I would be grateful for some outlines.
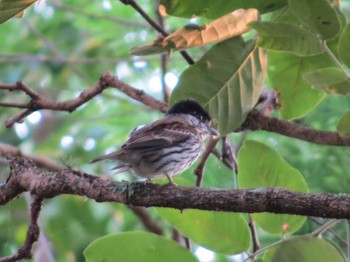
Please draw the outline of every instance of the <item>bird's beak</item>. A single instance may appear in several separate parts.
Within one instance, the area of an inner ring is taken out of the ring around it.
[[[208,125],[209,126],[207,126],[211,136],[220,137],[220,133],[214,128]]]

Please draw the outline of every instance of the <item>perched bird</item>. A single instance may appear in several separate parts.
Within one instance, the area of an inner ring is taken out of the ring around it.
[[[210,135],[218,136],[219,134],[215,129],[210,126],[211,120],[209,115],[198,102],[191,100],[184,100],[175,104],[169,109],[164,118],[147,125],[132,130],[127,141],[122,146],[119,150],[102,156],[91,161],[92,163],[108,159],[117,161],[121,164],[112,169],[118,170],[117,174],[131,169],[134,174],[149,180],[154,178],[167,177],[170,183],[174,184],[172,177],[181,173],[193,164],[203,151],[204,145],[204,140]]]

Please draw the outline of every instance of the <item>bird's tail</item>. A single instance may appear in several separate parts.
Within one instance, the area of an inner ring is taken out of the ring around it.
[[[118,158],[121,154],[121,152],[120,151],[116,151],[105,155],[99,156],[101,157],[96,158],[89,162],[89,163],[93,163],[109,159],[114,160],[118,160]]]
[[[132,168],[128,165],[126,164],[123,164],[116,166],[111,169],[111,170],[115,170],[115,174],[114,172],[115,175],[121,173],[125,172],[131,169]]]

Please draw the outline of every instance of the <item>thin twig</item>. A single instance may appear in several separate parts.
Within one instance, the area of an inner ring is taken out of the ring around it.
[[[64,59],[64,55],[57,49],[53,41],[51,41],[39,31],[37,29],[32,23],[29,19],[21,18],[24,19],[24,24],[29,30],[31,32],[39,39],[41,40],[44,45],[49,51],[60,59]],[[89,80],[90,77],[84,72],[74,65],[72,64],[68,64],[73,71],[82,79]]]
[[[341,241],[342,243],[346,245],[347,243],[347,241],[342,237],[334,230],[332,228],[328,228],[328,231]],[[309,219],[315,223],[320,226],[324,225],[323,224],[318,218],[314,217],[309,217]]]
[[[309,235],[315,237],[317,237],[321,235],[331,227],[339,222],[341,220],[334,219],[332,220],[331,220],[325,223],[316,230],[315,231],[310,233]]]
[[[134,88],[122,82],[109,72],[105,72],[101,77],[98,83],[82,91],[78,97],[65,101],[54,101],[41,96],[27,86],[20,82],[13,84],[0,84],[0,89],[13,91],[16,90],[22,90],[31,98],[30,102],[26,104],[20,103],[21,104],[15,103],[12,104],[14,108],[23,108],[25,109],[18,114],[9,118],[6,122],[6,127],[11,127],[16,123],[23,121],[25,117],[38,110],[47,109],[57,111],[63,111],[72,112],[85,103],[89,101],[107,88],[115,88],[132,98],[139,101],[152,108],[165,113],[167,110],[167,104],[154,98],[142,91]],[[10,102],[3,103],[8,107],[12,105]]]
[[[128,19],[124,19],[108,15],[100,15],[93,13],[87,12],[80,8],[76,8],[66,5],[59,1],[55,0],[51,0],[47,2],[49,5],[59,9],[84,16],[91,19],[96,19],[108,21],[125,26],[130,26],[135,27],[144,28],[148,25],[141,23],[135,20]]]
[[[163,230],[161,226],[153,219],[149,213],[146,208],[142,207],[129,206],[130,210],[138,217],[147,230],[151,232],[159,235],[163,235]]]
[[[119,80],[114,76],[110,73],[108,72],[103,74],[101,78],[105,81],[105,85],[109,87],[113,87],[117,89],[132,98],[143,103],[144,104],[154,109],[164,113],[166,112],[168,107],[166,103],[156,99],[144,92],[144,91],[134,88]]]
[[[58,171],[64,169],[63,165],[62,165],[51,159],[42,155],[35,154],[31,153],[25,153],[23,152],[18,148],[14,146],[8,144],[0,143],[0,156],[4,157],[9,155],[22,156],[26,158],[31,159],[34,163],[40,167],[42,167],[51,171]]]
[[[36,99],[40,97],[38,93],[37,93],[32,89],[23,83],[24,82],[18,81],[16,84],[18,88],[19,89],[23,90],[27,95],[33,99]]]
[[[286,240],[282,239],[278,241],[273,243],[273,244],[266,246],[249,255],[247,258],[242,261],[243,262],[250,261],[256,257],[257,256],[265,252],[269,249],[275,247],[279,245],[285,241]]]
[[[206,149],[202,155],[200,161],[198,165],[194,171],[194,173],[196,176],[197,177],[196,182],[196,186],[199,187],[201,186],[203,175],[203,170],[207,160],[210,154],[215,147],[219,139],[219,137],[215,137],[211,136],[210,138],[207,146]]]
[[[168,33],[157,23],[138,5],[135,0],[120,0],[123,4],[132,6],[150,25],[164,36],[164,37],[168,36]],[[190,65],[194,64],[194,61],[189,54],[185,51],[180,51],[181,54],[184,58]]]
[[[253,253],[257,252],[260,248],[260,244],[256,230],[255,221],[253,219],[251,214],[248,214],[248,224],[250,231],[252,239],[253,247],[252,252],[253,250]]]
[[[129,61],[126,59],[121,60],[121,59],[106,58],[98,57],[100,58],[84,57],[69,57],[71,58],[52,56],[39,55],[17,54],[10,54],[12,55],[4,54],[0,54],[0,63],[6,63],[17,62],[22,63],[27,62],[50,63],[61,64],[65,65],[70,64],[107,64],[114,65],[122,61]]]
[[[29,226],[27,232],[25,241],[22,247],[14,254],[6,257],[0,258],[0,262],[8,262],[15,261],[23,259],[28,259],[32,258],[32,249],[33,245],[38,239],[40,234],[40,230],[38,224],[38,218],[40,213],[43,200],[43,199],[34,195],[32,195],[32,201],[30,207],[30,219]]]
[[[224,164],[232,169],[237,175],[238,170],[237,159],[236,161],[235,151],[232,145],[228,136],[225,136],[221,138],[222,142],[222,160]]]
[[[14,123],[22,123],[24,118],[31,114],[34,110],[28,108],[21,111],[21,112],[14,116],[9,118],[5,121],[5,124],[7,128],[13,127]]]
[[[163,100],[166,102],[168,102],[170,97],[170,90],[166,83],[165,78],[167,71],[168,73],[169,67],[169,54],[167,53],[160,55],[161,69],[161,83],[163,96]],[[160,26],[161,26],[164,30],[165,26],[164,20],[158,9],[159,1],[155,1],[155,9],[157,19]]]
[[[21,108],[23,109],[28,108],[28,104],[23,103],[9,102],[0,102],[0,107],[6,107],[17,108]]]

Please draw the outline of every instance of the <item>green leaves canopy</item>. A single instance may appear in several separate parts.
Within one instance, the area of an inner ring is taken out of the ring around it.
[[[171,104],[184,98],[192,98],[197,100],[208,109],[214,124],[222,135],[226,134],[233,131],[241,125],[247,114],[255,105],[261,93],[262,83],[264,80],[266,64],[266,55],[262,50],[255,47],[255,41],[244,42],[241,37],[236,37],[220,43],[211,48],[202,58],[183,72],[171,97]]]

